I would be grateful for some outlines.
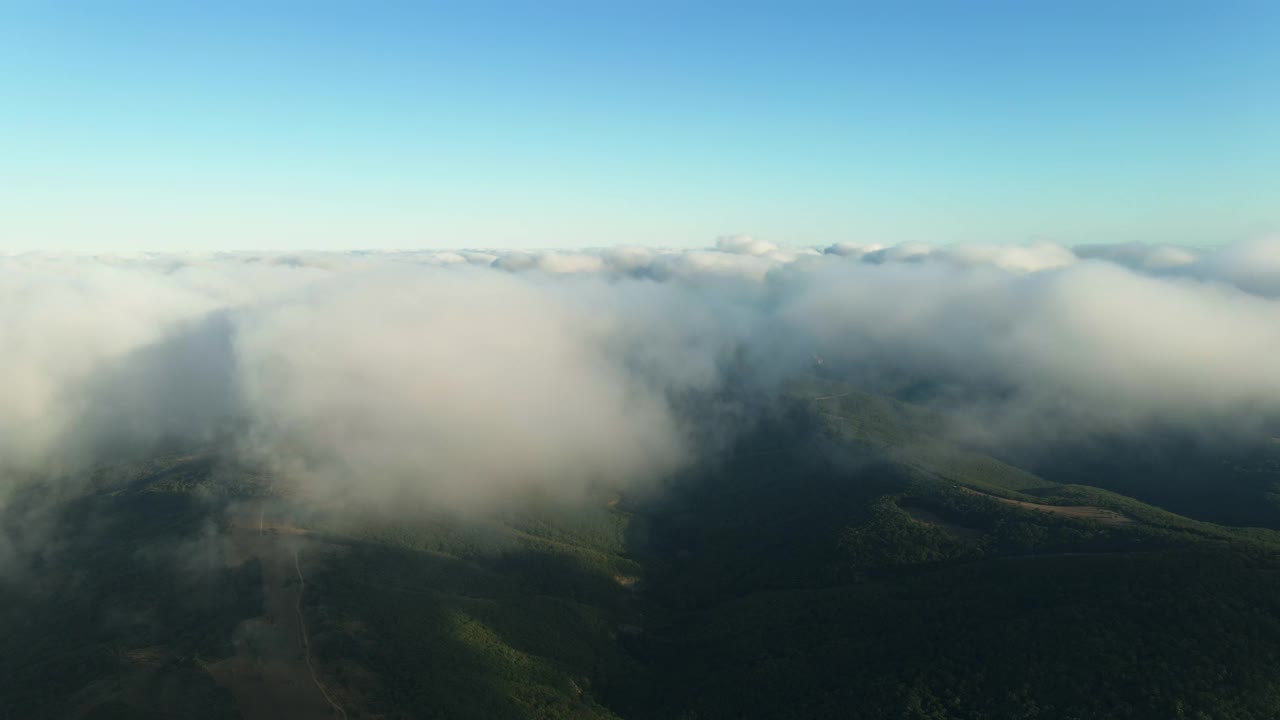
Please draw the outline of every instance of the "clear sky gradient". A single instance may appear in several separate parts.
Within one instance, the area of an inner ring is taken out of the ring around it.
[[[1167,242],[1209,245],[1276,231],[1280,224],[1280,2],[963,1],[858,3],[562,2],[63,2],[0,2],[0,251],[45,247],[83,250],[428,247],[569,247],[619,244],[706,245],[722,234],[746,232],[780,243],[877,242]]]

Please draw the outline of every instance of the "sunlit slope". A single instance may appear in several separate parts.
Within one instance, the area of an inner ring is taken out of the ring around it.
[[[903,467],[917,471],[919,479],[953,484],[1022,503],[1067,506],[1093,506],[1120,514],[1151,527],[1196,533],[1209,537],[1244,539],[1268,543],[1280,543],[1280,534],[1268,530],[1251,528],[1228,528],[1212,523],[1198,521],[1101,487],[1053,482],[990,456],[967,449],[948,439],[946,416],[922,407],[908,404],[887,397],[865,393],[837,381],[808,376],[788,386],[788,394],[795,402],[806,403],[814,415],[820,418],[825,434],[844,445],[869,448]]]
[[[644,570],[624,553],[630,515],[617,507],[616,497],[603,495],[567,505],[533,498],[496,517],[462,518],[434,512],[396,519],[383,516],[316,513],[307,519],[326,539],[345,548],[328,556],[324,572],[317,574],[313,599],[318,630],[316,648],[326,673],[338,683],[355,708],[392,717],[489,718],[611,718],[616,716],[596,697],[599,679],[625,674],[633,661],[623,654],[620,643],[639,613],[633,597]]]
[[[948,443],[938,414],[835,384],[806,381],[789,388],[792,413],[778,424],[764,427],[746,446],[775,443],[780,434],[811,421],[812,432],[791,437],[792,452],[757,456],[745,451],[691,485],[677,487],[655,516],[650,598],[668,612],[639,652],[658,676],[629,717],[907,718],[1176,717],[1267,718],[1280,700],[1280,685],[1268,670],[1280,656],[1280,565],[1275,534],[1197,522],[1102,489],[1058,484]],[[1128,522],[1108,522],[1006,502],[1099,507],[1124,515]]]

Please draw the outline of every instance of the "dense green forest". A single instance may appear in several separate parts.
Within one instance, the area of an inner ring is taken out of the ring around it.
[[[257,562],[228,567],[210,554],[218,545],[201,543],[201,537],[216,537],[219,528],[208,523],[218,516],[204,498],[165,492],[130,492],[86,497],[58,505],[57,515],[44,520],[58,528],[56,536],[34,538],[40,545],[30,565],[9,568],[0,585],[0,696],[5,717],[159,718],[164,717],[237,718],[234,698],[204,671],[202,662],[229,654],[232,631],[241,620],[261,613],[261,577]],[[5,519],[14,518],[20,508],[5,507]]]
[[[1280,700],[1280,687],[1269,671],[1280,658],[1280,562],[1274,533],[1225,528],[1182,518],[1100,489],[1055,486],[1006,468],[987,473],[964,451],[940,446],[904,462],[902,444],[919,438],[861,436],[832,416],[822,433],[838,442],[866,444],[849,462],[821,467],[797,457],[750,458],[670,494],[668,502],[701,512],[663,512],[659,534],[674,542],[655,557],[654,600],[670,613],[639,649],[647,667],[658,669],[648,693],[636,698],[627,716],[659,718],[814,717],[918,718],[1273,717]],[[963,489],[963,485],[1010,498],[1115,509],[1128,521],[1109,525],[1020,508]]]
[[[0,701],[13,717],[246,717],[245,700],[207,667],[246,651],[236,629],[271,612],[263,592],[294,592],[311,644],[290,661],[313,657],[322,683],[350,718],[959,718],[1272,718],[1280,699],[1280,534],[1261,526],[1268,509],[1232,514],[1246,489],[1223,494],[1221,505],[1186,509],[1189,469],[1174,489],[1135,488],[1065,460],[1048,469],[949,442],[945,416],[815,377],[796,383],[730,448],[642,492],[594,491],[570,500],[530,496],[482,518],[431,512],[399,516],[298,504],[263,475],[216,462],[214,455],[173,456],[99,470],[73,499],[17,498],[2,510],[12,520],[31,507],[55,508],[46,523],[63,531],[0,581]],[[259,561],[228,556],[232,517],[250,502],[260,502],[254,543],[279,543],[307,573],[305,593],[289,574],[270,580]],[[1269,486],[1277,455],[1253,446],[1226,458],[1196,449],[1203,484],[1230,483],[1233,476],[1208,477],[1215,466],[1250,475],[1249,493]],[[8,546],[33,545],[8,523]]]

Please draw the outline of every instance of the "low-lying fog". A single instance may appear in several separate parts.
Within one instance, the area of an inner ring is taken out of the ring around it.
[[[495,251],[97,256],[24,255],[0,256],[0,475],[12,478],[66,476],[90,464],[172,440],[222,444],[320,491],[352,490],[378,503],[416,494],[446,506],[468,507],[528,486],[571,492],[597,479],[626,483],[670,472],[703,452],[689,438],[710,436],[695,424],[714,416],[718,433],[732,432],[732,410],[690,417],[681,398],[720,396],[725,382],[766,391],[823,359],[824,368],[874,388],[926,383],[930,400],[970,423],[987,443],[1025,443],[1079,433],[1142,431],[1147,426],[1263,433],[1280,408],[1280,238],[1204,250],[1149,246],[858,246],[787,248],[747,237],[729,237],[707,250],[604,249],[568,252]]]

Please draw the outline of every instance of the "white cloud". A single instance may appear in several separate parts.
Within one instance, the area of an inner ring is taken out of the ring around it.
[[[1070,265],[1077,261],[1077,256],[1068,248],[1050,242],[1039,242],[1027,245],[959,245],[940,248],[929,255],[963,267],[993,266],[1002,269],[1017,272],[1036,272]]]
[[[716,249],[722,252],[744,255],[757,256],[763,256],[771,254],[779,249],[776,244],[754,238],[748,235],[731,235],[718,238],[716,244]]]
[[[1280,236],[1271,236],[1240,243],[1232,244],[1202,255],[1197,264],[1191,266],[1191,272],[1202,277],[1217,279],[1230,283],[1249,292],[1270,297],[1280,297]]]
[[[716,250],[613,248],[582,252],[473,250],[396,253],[105,257],[5,256],[0,263],[0,473],[66,469],[109,450],[143,448],[172,433],[198,441],[224,436],[318,492],[350,494],[390,506],[408,500],[480,507],[528,486],[576,492],[592,482],[634,482],[666,473],[691,457],[691,419],[673,399],[716,390],[733,371],[763,387],[803,369],[814,352],[858,379],[911,376],[954,392],[944,398],[997,434],[1046,436],[1067,430],[1121,430],[1155,422],[1200,426],[1259,420],[1280,414],[1280,381],[1271,366],[1280,352],[1280,256],[1272,239],[1203,253],[1137,246],[1068,250],[1059,246],[832,246],[825,251],[722,238]]]

